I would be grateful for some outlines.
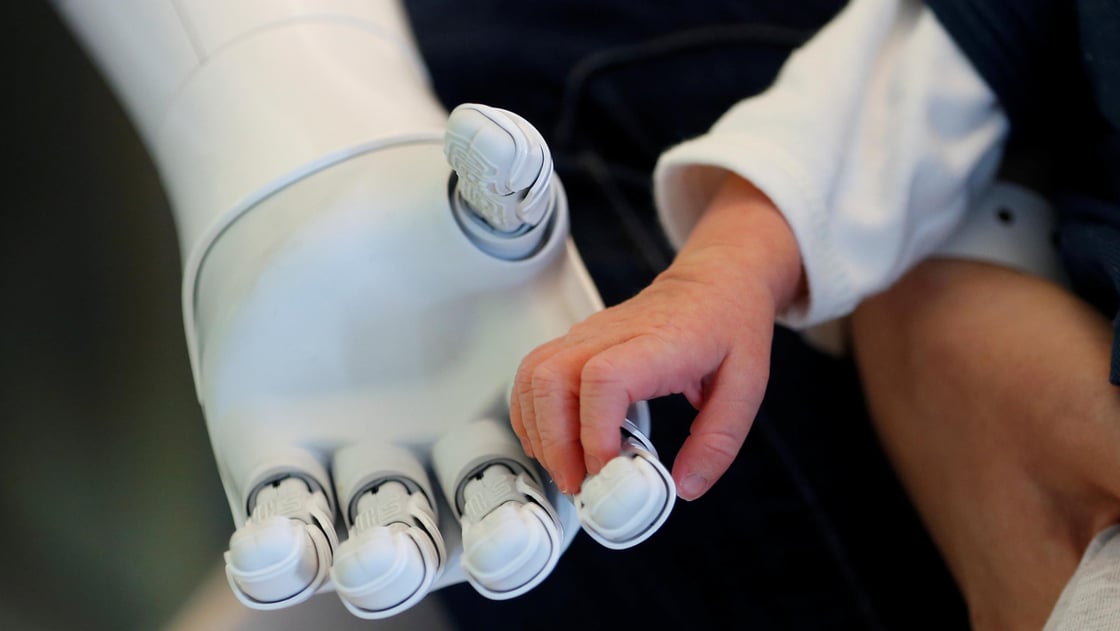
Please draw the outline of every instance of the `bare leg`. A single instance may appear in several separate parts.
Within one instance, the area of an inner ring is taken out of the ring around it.
[[[1120,518],[1120,390],[1107,382],[1111,332],[1106,320],[1067,291],[1049,282],[992,265],[937,259],[921,265],[889,291],[864,303],[853,317],[854,349],[874,421],[886,450],[964,594],[975,629],[1040,629],[1094,534]]]

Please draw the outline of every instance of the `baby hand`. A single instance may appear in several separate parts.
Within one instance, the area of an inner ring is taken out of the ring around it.
[[[728,468],[744,442],[766,389],[775,313],[792,303],[803,285],[800,257],[792,232],[776,208],[757,188],[737,176],[729,176],[670,266],[634,298],[594,314],[560,337],[536,348],[519,365],[511,395],[511,423],[527,454],[538,459],[564,493],[576,493],[586,475],[595,474],[619,452],[619,429],[631,403],[681,392],[699,412],[672,468],[679,496],[689,501],[701,497]]]

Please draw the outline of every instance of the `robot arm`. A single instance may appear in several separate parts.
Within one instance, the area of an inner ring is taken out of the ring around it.
[[[193,323],[194,284],[202,262],[217,238],[242,214],[293,183],[359,155],[390,146],[442,138],[447,113],[434,97],[400,3],[341,0],[291,2],[184,0],[55,0],[55,7],[113,87],[153,157],[171,201],[184,262],[184,313],[195,381],[199,383],[199,351]]]
[[[471,103],[448,112],[434,99],[400,4],[382,1],[58,0],[56,7],[119,95],[152,155],[172,202],[184,259],[183,311],[195,383],[235,526],[226,558],[230,586],[245,605],[264,610],[291,606],[321,591],[335,590],[352,614],[381,619],[409,608],[434,589],[465,580],[489,598],[510,598],[531,589],[547,576],[582,524],[612,548],[634,545],[660,526],[672,506],[673,486],[644,435],[650,421],[644,405],[633,406],[635,426],[609,484],[586,484],[589,506],[578,510],[523,453],[506,420],[510,380],[525,353],[603,306],[568,234],[566,199],[543,140],[529,122],[510,112]],[[616,524],[617,504],[644,507],[637,523]]]

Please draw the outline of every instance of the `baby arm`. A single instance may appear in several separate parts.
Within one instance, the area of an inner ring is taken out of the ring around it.
[[[619,451],[619,429],[630,403],[682,392],[699,412],[672,468],[680,497],[690,500],[702,496],[730,465],[747,435],[764,393],[768,375],[771,340],[776,313],[790,304],[804,287],[797,243],[785,219],[761,191],[740,177],[728,175],[671,265],[636,297],[591,316],[564,335],[535,349],[524,359],[517,373],[511,400],[511,422],[527,453],[541,461],[564,493],[576,493],[586,473],[594,474]]]
[[[974,195],[992,181],[1007,125],[994,97],[928,11],[914,0],[855,0],[807,44],[792,55],[770,89],[733,107],[704,135],[670,149],[659,161],[655,182],[658,211],[667,235],[680,252],[670,267],[636,298],[592,316],[565,335],[533,351],[520,366],[511,398],[511,420],[527,451],[541,462],[565,492],[577,492],[586,472],[594,473],[618,448],[618,428],[630,403],[676,392],[683,393],[700,411],[672,469],[681,498],[696,499],[727,469],[747,433],[766,386],[772,328],[775,321],[799,330],[846,315],[864,298],[883,290],[940,244],[960,222]]]

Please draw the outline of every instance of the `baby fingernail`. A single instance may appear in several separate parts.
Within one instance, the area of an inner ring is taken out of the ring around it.
[[[553,476],[553,480],[562,494],[567,495],[571,495],[570,489],[564,480],[558,477]]]
[[[597,474],[602,468],[603,464],[601,459],[597,457],[593,456],[588,456],[586,459],[586,464],[589,474]]]
[[[680,484],[679,494],[682,499],[691,500],[698,498],[708,487],[709,483],[706,477],[699,474],[688,474]]]

